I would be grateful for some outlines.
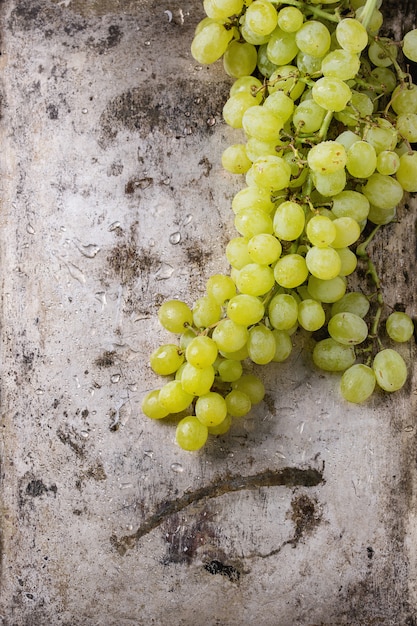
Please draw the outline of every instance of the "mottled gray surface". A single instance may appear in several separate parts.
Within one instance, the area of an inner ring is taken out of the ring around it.
[[[308,337],[300,337],[289,363],[264,368],[267,398],[225,438],[213,439],[201,454],[184,453],[173,443],[174,425],[147,421],[139,412],[142,394],[160,383],[147,364],[148,353],[168,336],[156,322],[157,307],[166,297],[177,296],[191,303],[203,293],[205,280],[214,272],[226,270],[224,247],[234,232],[230,201],[243,182],[221,170],[220,152],[239,135],[222,124],[221,111],[230,83],[220,65],[198,68],[188,52],[193,30],[202,15],[199,2],[136,2],[132,0],[4,0],[1,6],[2,52],[0,59],[3,98],[0,245],[2,285],[1,404],[2,415],[1,480],[1,577],[0,614],[3,626],[108,626],[149,625],[267,626],[416,625],[416,381],[414,345],[401,348],[411,366],[408,386],[393,396],[378,394],[364,407],[349,406],[339,399],[336,376],[324,376],[311,367]],[[416,281],[415,200],[408,199],[397,223],[383,229],[373,246],[388,306],[403,304],[411,315],[416,316]]]

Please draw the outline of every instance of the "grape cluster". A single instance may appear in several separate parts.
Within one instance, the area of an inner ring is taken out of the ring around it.
[[[205,294],[190,307],[184,302],[172,299],[161,306],[158,317],[163,327],[177,336],[176,342],[162,345],[153,352],[149,361],[154,372],[170,379],[144,397],[141,410],[154,420],[177,414],[176,441],[184,450],[200,450],[210,434],[225,434],[234,418],[239,419],[264,398],[264,383],[252,373],[245,373],[244,362],[250,361],[258,365],[286,361],[292,350],[292,336],[298,328],[322,334],[315,343],[312,358],[318,369],[341,372],[340,389],[343,398],[354,403],[364,402],[377,387],[390,393],[402,388],[407,378],[407,365],[398,350],[383,346],[378,332],[384,308],[379,278],[366,248],[377,230],[396,218],[396,208],[406,192],[417,192],[417,153],[411,145],[417,141],[417,88],[399,63],[404,57],[417,62],[417,29],[406,34],[401,43],[379,35],[383,19],[378,0],[305,1],[295,0],[203,0],[206,17],[198,24],[191,47],[192,56],[203,65],[222,59],[226,73],[234,79],[222,113],[226,124],[240,131],[243,140],[228,147],[222,154],[222,166],[229,172],[244,176],[246,184],[232,199],[236,235],[225,248],[231,275],[217,274],[208,279]],[[405,312],[393,311],[385,320],[386,335],[394,342],[407,342],[415,332],[412,320]],[[354,273],[359,260],[365,262],[375,290],[370,296],[347,289],[348,277]]]

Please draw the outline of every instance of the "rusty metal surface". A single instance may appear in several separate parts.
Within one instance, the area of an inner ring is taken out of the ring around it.
[[[147,364],[148,353],[167,337],[156,321],[157,306],[173,294],[193,304],[211,273],[226,270],[224,247],[234,231],[229,201],[242,182],[221,170],[220,153],[237,135],[222,123],[221,111],[230,83],[220,66],[198,68],[188,53],[191,36],[202,13],[197,2],[135,2],[131,0],[5,0],[1,6],[2,138],[0,244],[2,278],[1,341],[1,571],[0,616],[3,626],[49,625],[112,626],[145,625],[312,626],[417,624],[415,504],[416,373],[412,366],[407,387],[393,396],[378,395],[365,407],[348,406],[340,402],[335,378],[315,372],[301,337],[289,363],[264,368],[267,399],[227,437],[213,441],[199,454],[185,453],[173,444],[174,426],[148,421],[140,413],[141,396],[158,383]],[[415,199],[408,198],[398,221],[381,231],[373,247],[388,305],[402,303],[416,316]],[[413,364],[415,345],[403,347],[404,357]]]

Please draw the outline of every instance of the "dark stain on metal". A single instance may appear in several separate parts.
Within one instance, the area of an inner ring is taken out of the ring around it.
[[[94,362],[98,367],[103,368],[108,368],[113,366],[115,362],[115,358],[116,354],[115,351],[104,351],[100,356],[96,358]]]
[[[74,452],[78,457],[83,458],[85,457],[85,444],[77,442],[76,438],[80,436],[74,431],[70,432],[66,431],[61,428],[57,429],[57,435],[60,440],[63,444],[68,445]]]
[[[34,497],[38,497],[50,491],[56,495],[57,491],[56,485],[54,484],[49,487],[47,487],[41,479],[33,479],[27,484],[25,492],[28,496]]]
[[[230,582],[238,582],[240,578],[240,571],[232,565],[225,565],[220,561],[216,560],[212,560],[204,565],[204,569],[213,575],[218,574],[224,576],[230,580]]]
[[[300,494],[293,499],[291,503],[292,510],[291,517],[295,527],[294,536],[290,543],[295,547],[303,536],[310,533],[319,525],[322,516],[317,507],[317,502],[304,494]]]

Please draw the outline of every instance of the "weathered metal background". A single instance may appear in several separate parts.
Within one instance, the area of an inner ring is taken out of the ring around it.
[[[289,363],[263,368],[268,397],[226,437],[213,440],[201,454],[185,453],[173,444],[174,425],[151,422],[139,413],[142,394],[159,383],[147,364],[148,353],[167,337],[156,321],[157,306],[173,294],[193,304],[211,273],[227,269],[223,248],[234,233],[230,201],[242,182],[221,169],[220,153],[237,135],[222,123],[221,110],[231,83],[220,65],[198,68],[188,52],[194,29],[203,15],[199,2],[112,0],[3,0],[1,7],[1,78],[2,82],[0,255],[1,259],[1,563],[0,620],[4,626],[250,625],[268,626],[409,625],[417,624],[416,505],[416,377],[414,344],[401,348],[411,370],[406,389],[392,396],[377,394],[367,406],[349,406],[338,398],[337,378],[316,372],[300,338]],[[399,211],[400,221],[381,230],[373,246],[388,306],[403,304],[409,314],[416,316],[416,201],[409,197]],[[404,4],[404,19],[392,23],[397,33],[415,20],[415,4]]]

